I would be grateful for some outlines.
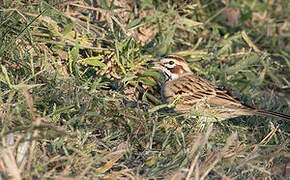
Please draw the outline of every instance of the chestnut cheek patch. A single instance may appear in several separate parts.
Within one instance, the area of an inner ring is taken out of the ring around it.
[[[171,71],[171,72],[175,74],[179,74],[183,73],[183,67],[181,65],[177,65],[169,71]]]

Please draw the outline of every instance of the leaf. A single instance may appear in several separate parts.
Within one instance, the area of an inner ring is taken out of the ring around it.
[[[23,89],[23,87],[26,87],[24,88],[28,90],[31,89],[45,85],[46,84],[33,84],[29,85],[25,84],[16,84],[18,85],[13,85],[13,88],[18,89]]]
[[[72,32],[72,30],[75,25],[75,23],[71,23],[65,26],[63,32],[61,33],[65,36],[71,32]]]
[[[100,166],[97,170],[96,168],[96,173],[104,173],[111,169],[115,164],[118,160],[122,158],[124,154],[124,151],[122,150],[120,151],[109,153],[112,154],[112,158],[108,161],[101,167]]]
[[[134,29],[138,27],[144,22],[144,18],[137,18],[139,19],[135,19],[128,24],[126,28],[129,30],[130,30]]]
[[[72,61],[75,62],[77,61],[79,53],[79,42],[77,41],[71,52],[72,57]]]
[[[186,18],[182,18],[181,21],[184,25],[191,27],[203,25],[203,23],[191,20],[191,19]]]
[[[4,75],[4,77],[1,77],[0,75],[2,82],[3,82],[7,84],[9,88],[13,89],[12,88],[12,86],[13,86],[11,82],[10,81],[7,69],[6,68],[3,64],[2,66],[1,64],[2,72]]]
[[[225,73],[230,74],[236,74],[236,73],[248,68],[250,66],[254,64],[258,64],[257,63],[259,60],[259,56],[256,54],[254,53],[246,59],[241,60],[239,61],[234,65],[225,69]]]
[[[149,76],[158,78],[162,78],[162,77],[161,73],[160,73],[155,70],[148,70],[144,72],[143,73],[144,76]]]
[[[100,3],[101,7],[105,9],[109,9],[109,7],[106,0],[100,0]]]
[[[149,86],[153,86],[156,85],[156,82],[150,80],[144,77],[140,77],[138,80],[142,82],[144,82],[142,83]]]
[[[89,57],[91,58],[87,58],[79,60],[80,63],[93,66],[102,67],[107,66],[102,62],[99,60],[103,58],[101,57]]]

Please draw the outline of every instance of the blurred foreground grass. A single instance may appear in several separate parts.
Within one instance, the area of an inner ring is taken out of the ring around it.
[[[215,123],[201,122],[198,118],[182,117],[178,114],[165,109],[155,110],[162,104],[159,91],[162,75],[148,68],[148,60],[168,54],[174,54],[185,58],[197,74],[206,78],[222,88],[232,90],[235,95],[246,103],[262,109],[290,114],[289,107],[290,85],[289,2],[285,0],[253,1],[188,1],[175,3],[164,1],[62,1],[1,1],[0,18],[0,89],[0,114],[1,122],[0,167],[1,179],[32,179],[48,178],[95,179],[164,179],[281,179],[289,177],[289,123],[279,119],[260,117],[243,117]]]

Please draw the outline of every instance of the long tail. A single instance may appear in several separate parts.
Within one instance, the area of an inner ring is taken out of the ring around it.
[[[283,114],[279,113],[273,112],[262,110],[258,110],[255,112],[259,115],[276,117],[285,119],[290,121],[290,116],[288,115]]]

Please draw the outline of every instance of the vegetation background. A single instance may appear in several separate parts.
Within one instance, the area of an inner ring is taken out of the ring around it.
[[[290,170],[289,157],[289,121],[267,117],[242,117],[214,123],[202,122],[199,118],[187,117],[163,108],[160,96],[160,84],[163,78],[160,72],[151,70],[148,61],[168,54],[177,55],[186,58],[194,72],[221,87],[229,90],[244,102],[257,108],[290,114],[290,38],[289,0],[195,0],[189,1],[121,0],[48,1],[40,0],[1,0],[0,5],[0,89],[0,125],[1,129],[0,160],[0,179],[164,179],[288,179]]]

